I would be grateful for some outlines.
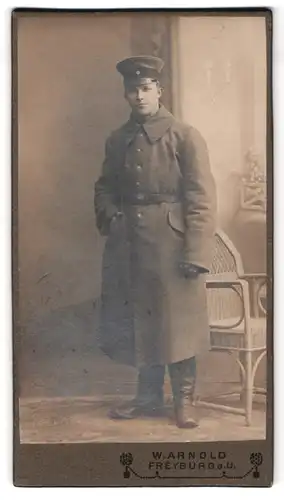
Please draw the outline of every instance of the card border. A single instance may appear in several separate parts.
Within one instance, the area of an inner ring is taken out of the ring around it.
[[[18,113],[17,92],[18,86],[17,63],[18,48],[17,41],[17,21],[21,15],[52,13],[96,14],[154,12],[205,16],[263,16],[266,20],[267,42],[267,196],[268,203],[267,222],[267,272],[272,281],[274,274],[273,245],[273,181],[274,169],[273,146],[273,85],[272,8],[238,8],[140,9],[93,9],[17,8],[11,11],[11,19],[12,101],[11,105],[12,133],[11,149],[12,161],[12,267],[13,337],[13,480],[14,486],[98,486],[102,487],[121,486],[213,486],[218,485],[271,487],[273,480],[273,464],[274,436],[273,419],[274,403],[273,390],[274,374],[273,351],[274,342],[273,319],[273,286],[269,291],[267,329],[268,333],[267,358],[267,386],[266,439],[259,441],[191,443],[191,449],[227,449],[241,455],[242,461],[247,457],[247,467],[251,465],[249,459],[252,453],[259,453],[262,457],[262,463],[259,469],[260,473],[257,479],[250,475],[237,479],[225,478],[183,478],[178,476],[161,481],[150,479],[137,479],[133,474],[128,478],[124,477],[120,454],[129,453],[139,458],[138,476],[143,474],[143,460],[147,462],[147,458],[153,448],[177,450],[186,449],[186,443],[112,443],[64,444],[20,444],[19,427],[19,393],[18,377],[20,353],[21,328],[18,315],[19,303],[18,250],[18,126],[17,119]],[[110,481],[114,471],[119,475]],[[247,473],[242,471],[237,476]]]

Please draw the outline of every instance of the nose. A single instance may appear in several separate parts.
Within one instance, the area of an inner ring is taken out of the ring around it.
[[[137,90],[136,97],[137,101],[141,101],[142,100],[142,96],[143,96],[142,90],[138,89]]]

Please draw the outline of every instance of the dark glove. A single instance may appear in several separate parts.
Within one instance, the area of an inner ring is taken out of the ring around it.
[[[198,275],[202,272],[200,268],[197,266],[193,264],[187,262],[183,262],[183,261],[179,263],[179,269],[183,277],[187,279],[194,279],[198,277]]]

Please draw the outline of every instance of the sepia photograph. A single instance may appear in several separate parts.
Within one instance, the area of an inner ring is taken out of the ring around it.
[[[253,12],[165,12],[161,11],[105,12],[58,12],[15,9],[14,14],[14,83],[16,90],[16,127],[14,169],[16,197],[14,306],[17,318],[14,322],[15,390],[20,444],[145,443],[175,443],[265,442],[270,431],[272,387],[269,378],[272,336],[267,319],[270,313],[271,253],[268,246],[267,181],[273,166],[268,151],[271,129],[268,92],[268,29],[271,19],[265,10]],[[155,471],[158,454],[149,470]]]

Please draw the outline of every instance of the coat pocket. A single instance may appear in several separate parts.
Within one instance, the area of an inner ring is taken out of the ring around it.
[[[184,221],[183,219],[182,210],[180,206],[178,206],[169,210],[167,214],[167,221],[169,226],[177,233],[182,237],[184,235],[185,231]]]

